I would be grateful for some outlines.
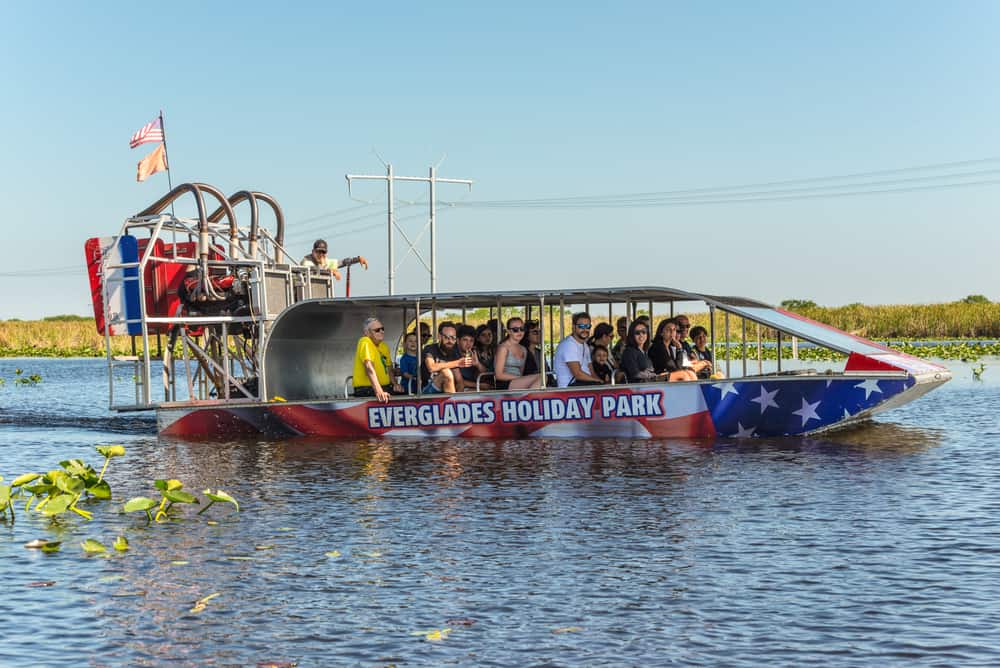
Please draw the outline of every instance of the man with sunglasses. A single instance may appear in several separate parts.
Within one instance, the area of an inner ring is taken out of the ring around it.
[[[341,275],[338,269],[342,267],[350,266],[356,264],[361,264],[366,270],[368,266],[367,260],[362,256],[349,257],[338,260],[328,260],[328,247],[326,241],[322,239],[318,239],[314,242],[312,252],[304,257],[301,262],[303,266],[315,267],[328,270],[332,273],[334,280],[341,280]]]
[[[444,321],[438,325],[438,341],[423,348],[422,377],[424,384],[422,394],[447,393],[454,393],[463,389],[463,380],[460,370],[474,365],[475,363],[471,356],[463,355],[457,347],[457,330],[455,324],[450,321]]]
[[[591,332],[591,320],[589,314],[585,312],[578,312],[572,316],[572,327],[570,335],[563,339],[557,347],[554,362],[554,368],[558,387],[586,386],[603,384],[602,380],[590,373],[591,365],[591,359],[590,348],[587,342]]]
[[[363,327],[363,336],[359,339],[356,351],[353,374],[354,397],[376,397],[379,402],[388,402],[390,394],[403,394],[402,388],[395,377],[389,350],[385,342],[384,326],[377,318],[371,317],[365,320]]]

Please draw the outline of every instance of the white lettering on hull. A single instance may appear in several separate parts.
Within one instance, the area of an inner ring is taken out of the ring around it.
[[[658,392],[625,392],[611,395],[556,396],[521,399],[501,399],[497,407],[493,400],[430,402],[418,404],[381,405],[371,406],[367,409],[369,428],[379,430],[419,427],[492,424],[498,421],[509,424],[528,423],[552,423],[585,420],[592,420],[595,416],[606,420],[663,417],[662,394]],[[599,413],[595,413],[595,404],[599,398]]]

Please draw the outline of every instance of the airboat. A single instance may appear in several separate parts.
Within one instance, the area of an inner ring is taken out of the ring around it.
[[[305,435],[339,438],[398,437],[527,438],[687,438],[800,436],[846,427],[912,401],[952,378],[949,369],[753,299],[695,293],[667,287],[635,287],[339,297],[329,271],[299,265],[284,247],[284,216],[275,198],[257,191],[241,191],[229,196],[204,183],[180,185],[146,209],[125,220],[116,236],[91,238],[85,244],[97,330],[105,336],[110,408],[116,411],[155,411],[160,434],[187,437],[229,438],[250,435],[278,438]],[[364,320],[373,315],[383,322],[389,347],[422,322],[434,329],[444,319],[465,321],[471,310],[492,316],[515,314],[540,322],[544,350],[551,351],[566,333],[569,313],[585,309],[596,320],[634,319],[642,311],[654,318],[707,312],[710,343],[721,379],[561,388],[547,386],[544,354],[541,390],[486,390],[453,394],[395,396],[387,403],[353,396],[353,356]],[[801,345],[833,350],[838,360],[822,371],[805,366],[797,353]],[[165,211],[183,195],[194,198],[197,217],[183,218]],[[116,355],[112,337],[130,336],[133,355]],[[238,225],[235,209],[249,209],[249,226]],[[270,209],[274,230],[261,225],[261,214]],[[763,351],[771,345],[778,358],[765,364]]]

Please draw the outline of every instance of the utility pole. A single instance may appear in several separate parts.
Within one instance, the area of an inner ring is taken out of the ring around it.
[[[348,190],[350,195],[353,180],[385,180],[387,184],[387,195],[388,265],[388,295],[395,294],[394,230],[398,230],[408,244],[407,254],[411,251],[430,273],[430,293],[436,293],[437,274],[436,269],[436,184],[441,183],[469,185],[470,191],[474,181],[465,179],[451,179],[437,177],[435,167],[431,166],[427,177],[409,176],[399,176],[395,175],[391,164],[386,164],[386,175],[345,175],[348,183]],[[429,220],[414,241],[410,241],[405,232],[396,225],[394,201],[394,181],[425,182],[429,184],[430,197],[429,208]],[[429,226],[429,265],[424,260],[415,244]]]

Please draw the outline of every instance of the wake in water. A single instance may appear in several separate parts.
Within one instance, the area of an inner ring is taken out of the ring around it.
[[[0,409],[0,425],[11,425],[23,427],[35,427],[51,429],[67,428],[129,434],[149,434],[156,432],[156,422],[154,416],[106,416],[100,417],[67,415],[34,411],[26,412],[4,409]]]

